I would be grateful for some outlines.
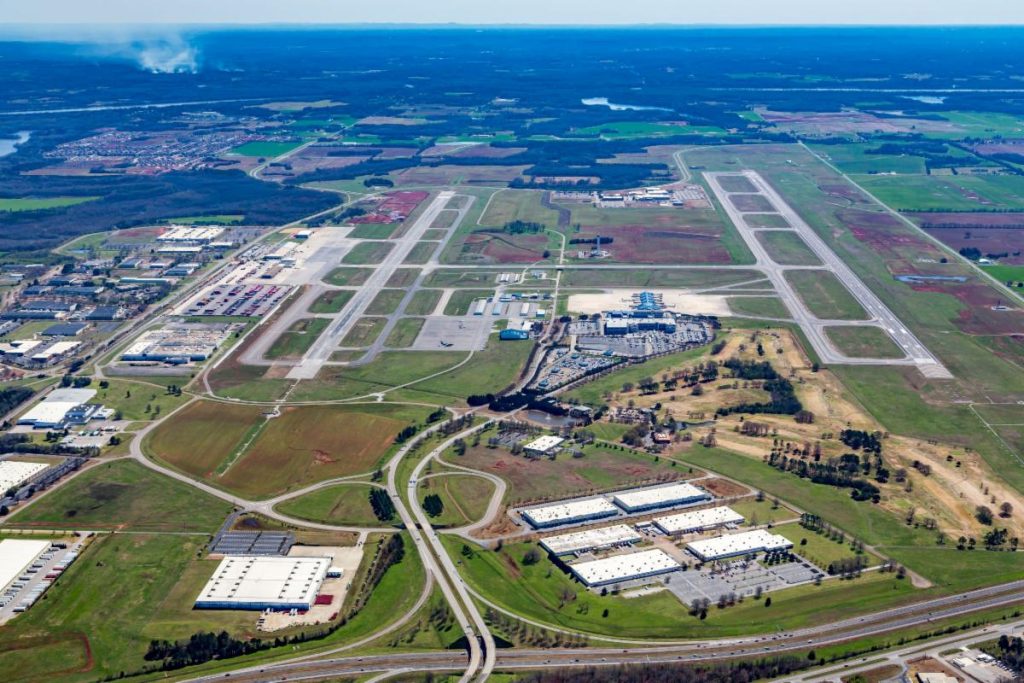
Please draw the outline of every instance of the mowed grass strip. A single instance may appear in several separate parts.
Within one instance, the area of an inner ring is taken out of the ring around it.
[[[146,438],[144,446],[147,453],[191,475],[204,478],[212,475],[218,468],[242,443],[249,431],[257,428],[262,418],[262,409],[258,406],[233,404],[203,400],[199,400],[189,405],[158,426]]]
[[[311,313],[339,313],[353,296],[355,292],[351,290],[329,290],[320,295],[310,306],[308,310]]]
[[[100,196],[61,196],[45,198],[0,198],[0,212],[13,212],[36,211],[68,207],[100,199]]]
[[[296,321],[277,337],[265,354],[267,358],[273,359],[288,358],[299,358],[309,349],[319,336],[327,327],[330,321],[324,318],[305,318]]]
[[[818,270],[811,271],[799,270],[785,272],[785,276],[812,314],[821,319],[852,320],[867,320],[868,315],[854,297],[830,271]]]
[[[794,231],[761,231],[756,233],[756,237],[762,244],[770,257],[777,263],[783,265],[801,265],[814,266],[821,265],[821,261],[810,249],[799,234]]]
[[[403,289],[382,289],[378,293],[366,308],[366,313],[372,315],[388,315],[394,313],[405,296],[407,292]]]
[[[727,298],[727,302],[731,311],[735,314],[749,316],[782,319],[788,319],[792,317],[782,300],[776,296],[736,296]]]
[[[382,240],[391,238],[399,227],[399,224],[376,224],[368,223],[356,225],[348,235],[348,237],[360,239]]]
[[[342,263],[359,265],[376,264],[381,263],[394,247],[394,243],[381,241],[365,241],[357,244],[341,259]]]
[[[414,318],[406,317],[398,320],[388,337],[385,346],[392,348],[406,348],[412,346],[424,324],[425,320],[422,318]]]
[[[339,267],[332,270],[323,280],[328,284],[339,286],[358,286],[364,284],[375,271],[371,268],[345,267]]]
[[[383,525],[374,513],[369,502],[369,495],[373,488],[370,484],[356,483],[327,487],[286,501],[275,507],[276,511],[294,517],[318,523],[339,525],[374,526]]]
[[[875,326],[831,326],[825,328],[826,334],[839,351],[849,356],[859,358],[882,358],[889,359],[902,358],[906,355],[892,340],[884,330]]]
[[[494,492],[494,485],[486,478],[465,474],[446,474],[423,479],[418,487],[418,496],[421,502],[427,495],[436,494],[442,499],[443,509],[440,515],[430,518],[431,524],[436,527],[456,527],[468,525],[481,519],[486,511],[490,500]]]
[[[430,289],[423,289],[416,292],[405,308],[404,313],[411,315],[429,315],[433,313],[442,294],[442,290]]]
[[[409,264],[426,264],[438,246],[439,242],[425,241],[420,241],[415,244],[404,259],[404,263]]]
[[[368,346],[374,342],[379,336],[386,324],[386,318],[365,316],[356,321],[343,340],[341,346],[348,347],[363,347]]]
[[[389,278],[386,284],[387,287],[402,288],[411,286],[415,281],[421,271],[417,268],[397,268]]]
[[[307,406],[286,408],[280,416],[270,420],[244,454],[216,481],[222,486],[246,496],[263,498],[326,479],[370,472],[375,469],[394,442],[395,436],[407,425],[425,416],[425,409],[393,405],[368,405],[359,407],[337,406]]]
[[[790,228],[792,227],[782,215],[774,213],[764,213],[762,214],[745,214],[744,219],[749,226],[755,228]]]
[[[133,530],[213,532],[231,511],[231,505],[185,484],[151,471],[134,461],[119,460],[93,466],[12,516],[8,521],[9,526],[97,529],[129,529]]]

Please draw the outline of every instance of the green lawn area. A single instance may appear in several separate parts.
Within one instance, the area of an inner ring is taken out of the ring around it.
[[[120,413],[124,420],[149,420],[168,413],[189,399],[186,395],[176,396],[168,394],[166,390],[147,384],[118,379],[108,379],[106,388],[100,387],[100,382],[94,381],[89,388],[97,390],[97,394],[93,400]]]
[[[415,293],[405,308],[404,313],[411,315],[429,315],[433,313],[442,295],[442,290],[422,289]]]
[[[797,523],[781,525],[773,529],[773,533],[779,534],[787,538],[794,543],[793,552],[804,557],[824,570],[832,562],[856,556],[855,552],[850,548],[850,537],[846,535],[846,540],[841,543],[829,539],[825,536],[804,528]],[[866,552],[862,555],[868,560],[868,567],[877,564],[879,559],[872,554]]]
[[[494,492],[494,485],[486,479],[472,475],[454,474],[447,474],[442,476],[436,476],[421,480],[418,486],[418,494],[421,504],[426,496],[432,494],[440,496],[443,504],[443,511],[438,516],[429,518],[433,527],[458,527],[473,523],[481,519],[486,511],[488,504]]]
[[[231,510],[231,505],[191,487],[153,472],[133,461],[120,460],[95,465],[11,516],[7,523],[13,526],[41,526],[47,528],[108,529],[116,528],[143,531],[215,531]]]
[[[866,154],[868,150],[877,149],[878,143],[852,143],[837,145],[811,145],[812,149],[826,158],[834,164],[842,171],[849,174],[874,174],[885,173],[908,174],[925,174],[925,158],[906,154],[900,155]]]
[[[762,244],[770,257],[777,263],[784,265],[805,265],[812,266],[821,265],[821,261],[810,249],[797,232],[793,231],[763,231],[755,233],[758,239]]]
[[[357,244],[341,259],[342,263],[359,265],[378,264],[382,262],[394,246],[394,243],[382,241],[364,241]]]
[[[398,320],[388,336],[386,342],[386,346],[392,348],[406,348],[412,345],[416,339],[425,322],[424,318],[404,317]]]
[[[57,321],[51,320],[40,320],[36,321],[28,321],[23,323],[16,329],[1,338],[5,341],[20,340],[26,340],[31,339],[41,334],[44,330],[53,325]]]
[[[997,265],[993,266],[984,266],[983,270],[997,280],[1005,284],[1009,287],[1019,288],[1024,281],[1024,266],[1016,265]]]
[[[255,141],[246,143],[230,150],[230,153],[242,156],[257,157],[269,159],[274,158],[291,151],[304,143],[300,140],[292,141]]]
[[[313,313],[336,313],[341,311],[348,302],[356,293],[352,290],[329,290],[320,295],[309,307],[308,312]]]
[[[721,610],[712,607],[704,621],[692,616],[668,591],[628,599],[611,594],[604,596],[588,591],[544,560],[534,565],[522,564],[522,558],[532,544],[507,544],[498,552],[475,549],[467,559],[462,553],[462,540],[442,535],[442,541],[468,582],[489,599],[518,614],[559,627],[614,636],[652,639],[717,637],[826,624],[846,617],[908,602],[919,595],[906,580],[895,579],[892,574],[872,573],[854,581],[826,581],[820,586],[802,586],[772,593],[772,607],[765,608],[762,601],[747,600],[739,605]],[[567,601],[561,599],[566,593],[573,597]]]
[[[503,227],[506,223],[517,220],[528,222],[536,222],[552,228],[557,227],[558,217],[557,211],[545,208],[541,203],[544,193],[539,191],[507,189],[495,193],[487,203],[487,207],[479,221],[480,226]]]
[[[444,310],[444,314],[452,316],[467,315],[469,312],[474,300],[493,296],[494,290],[471,290],[461,289],[453,292],[446,304]]]
[[[367,307],[365,313],[372,315],[388,315],[394,313],[405,296],[407,292],[403,289],[381,289]]]
[[[854,320],[867,320],[868,315],[849,291],[842,284],[834,274],[828,271],[814,271],[793,270],[785,272],[785,276],[812,314],[821,319]]]
[[[790,319],[792,316],[780,298],[774,296],[732,296],[727,298],[727,302],[731,311],[735,314],[749,316],[782,319]]]
[[[953,176],[921,175],[917,176],[856,176],[855,180],[884,203],[897,210],[914,211],[957,211],[983,209],[1024,209],[1024,177],[1013,175],[963,175]]]
[[[288,500],[274,508],[279,512],[295,517],[319,523],[339,525],[366,526],[381,526],[382,524],[374,514],[369,502],[370,484],[343,484],[317,490],[300,497]]]
[[[324,318],[304,318],[294,322],[272,343],[265,355],[268,359],[291,358],[301,357],[312,345],[329,324],[331,320]]]
[[[867,358],[903,358],[905,354],[882,329],[874,326],[832,326],[825,329],[826,334],[840,351],[852,357]]]
[[[420,274],[421,270],[417,268],[398,268],[393,271],[386,284],[385,287],[402,288],[406,288],[412,285]]]
[[[492,287],[492,292],[498,276],[503,271],[497,270],[460,270],[456,268],[446,268],[433,271],[426,277],[423,284],[427,287],[460,288],[469,288]]]
[[[346,347],[363,347],[371,345],[379,336],[386,324],[387,319],[382,317],[377,317],[363,316],[352,326],[342,341],[341,346]]]
[[[431,241],[420,241],[415,244],[402,263],[408,264],[423,264],[427,263],[439,244],[439,242]]]
[[[780,502],[779,507],[775,507],[769,496],[759,502],[754,496],[729,504],[729,507],[745,517],[745,524],[752,526],[764,524],[772,524],[797,518],[798,514]]]
[[[325,283],[337,286],[358,286],[364,284],[375,271],[371,268],[345,267],[340,267],[334,269],[323,278]]]
[[[366,223],[366,224],[357,224],[347,236],[358,239],[385,240],[391,238],[392,236],[400,226],[394,223],[386,224],[380,224]]]
[[[21,212],[63,208],[100,199],[100,196],[60,196],[44,198],[8,198],[0,197],[0,212]]]
[[[244,214],[217,214],[213,215],[190,216],[170,218],[165,221],[174,224],[215,224],[226,225],[240,223],[244,220]]]

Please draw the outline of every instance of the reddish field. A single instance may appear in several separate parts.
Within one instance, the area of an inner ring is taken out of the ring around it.
[[[865,196],[858,190],[854,187],[843,184],[830,184],[825,185],[819,185],[819,189],[824,193],[834,198],[842,200],[850,205],[865,202]]]
[[[908,214],[913,218],[924,228],[994,228],[1001,227],[1020,228],[1024,227],[1024,213],[991,213],[983,212],[979,213],[963,212],[921,212]]]
[[[960,311],[956,323],[965,333],[979,335],[1006,335],[1019,334],[1024,328],[1024,312],[1019,307],[1012,310],[993,310],[993,306],[1010,304],[1009,296],[1003,297],[993,288],[981,284],[969,282],[964,284],[950,283],[933,283],[911,285],[915,291],[944,293],[953,296],[966,306]]]
[[[922,273],[918,268],[922,258],[937,261],[945,256],[938,248],[911,228],[889,214],[851,209],[836,210],[836,215],[857,239],[885,258],[891,271],[905,274]]]
[[[600,235],[613,238],[613,243],[604,247],[612,254],[608,260],[644,264],[682,264],[731,263],[731,257],[716,233],[695,228],[682,226],[666,227],[655,227],[639,225],[582,228],[579,238],[591,238]],[[577,250],[589,251],[592,245],[567,245],[567,253],[574,257]]]
[[[1008,257],[999,258],[999,262],[1003,264],[1024,264],[1024,229],[1000,228],[969,227],[969,228],[929,228],[927,232],[955,250],[959,250],[966,247],[973,247],[978,249],[984,254],[988,253],[997,254],[1008,253]]]
[[[377,224],[386,224],[402,222],[417,208],[422,201],[428,197],[429,193],[421,191],[397,191],[386,194],[373,211],[351,219],[351,223],[358,224],[372,223]]]

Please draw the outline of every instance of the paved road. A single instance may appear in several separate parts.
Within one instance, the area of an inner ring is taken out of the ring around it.
[[[884,365],[915,365],[929,378],[952,378],[951,374],[897,317],[859,278],[791,207],[754,171],[722,173],[704,173],[706,180],[755,257],[757,267],[764,271],[823,362],[833,364]],[[756,235],[757,230],[750,228],[746,222],[744,214],[735,207],[730,199],[730,193],[721,186],[719,177],[746,177],[757,190],[757,194],[767,199],[778,213],[784,217],[824,265],[820,266],[787,266],[776,263],[769,255]],[[810,311],[785,277],[785,271],[798,270],[830,270],[863,307],[870,317],[870,322],[820,319]],[[827,326],[874,326],[883,329],[904,352],[906,357],[898,359],[851,357],[838,350],[824,331]]]

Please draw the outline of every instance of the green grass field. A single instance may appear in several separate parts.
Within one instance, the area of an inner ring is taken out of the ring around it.
[[[339,286],[358,286],[364,284],[374,272],[374,269],[368,268],[346,267],[340,267],[333,270],[326,276],[322,279],[328,284]]]
[[[189,398],[185,395],[175,396],[160,388],[147,384],[117,379],[109,379],[105,388],[95,381],[89,386],[98,392],[93,400],[120,413],[124,420],[149,420],[165,415],[181,405]]]
[[[493,290],[471,290],[461,289],[453,292],[446,304],[444,310],[445,315],[455,316],[466,315],[470,312],[474,300],[493,296]]]
[[[365,312],[370,315],[388,315],[394,313],[405,296],[407,292],[403,289],[381,289],[367,307]]]
[[[821,319],[850,320],[867,320],[868,315],[849,291],[845,288],[834,274],[828,271],[812,271],[793,270],[785,272],[785,276],[812,314]]]
[[[0,197],[0,212],[22,212],[64,208],[87,202],[98,200],[100,196],[59,196],[61,197],[38,198],[6,198]]]
[[[479,221],[480,226],[501,227],[509,222],[517,220],[540,223],[548,227],[553,228],[557,226],[558,215],[556,211],[543,207],[541,203],[543,193],[538,191],[507,189],[495,193],[487,204],[486,209]]]
[[[908,155],[896,155],[866,154],[867,151],[878,147],[877,143],[852,143],[840,145],[810,145],[814,151],[826,157],[842,171],[849,174],[878,174],[882,173],[909,174],[924,174],[926,170],[924,157]]]
[[[352,290],[329,290],[320,295],[309,307],[308,312],[313,313],[339,313],[353,296],[355,292]]]
[[[295,517],[319,523],[338,525],[367,526],[378,526],[383,525],[374,514],[369,502],[370,485],[365,484],[343,484],[318,490],[280,504],[275,509],[279,512]]]
[[[439,242],[427,241],[420,241],[415,244],[402,263],[407,264],[424,264],[428,262],[439,245]]]
[[[380,264],[393,248],[394,244],[390,242],[378,241],[366,241],[357,243],[340,261],[346,264],[363,265]]]
[[[591,269],[577,269],[567,270],[563,275],[562,286],[581,287],[700,287],[705,288],[735,284],[761,279],[764,275],[754,270],[668,270],[655,267],[638,267],[634,269],[609,270]]]
[[[229,152],[232,154],[243,156],[271,159],[291,151],[303,144],[302,141],[257,141],[249,142],[234,148]]]
[[[231,510],[231,505],[184,484],[155,473],[132,461],[123,460],[95,465],[11,516],[8,521],[9,525],[47,528],[118,529],[141,531],[191,531],[214,532]]]
[[[779,534],[787,538],[794,543],[793,552],[809,560],[819,567],[825,569],[832,562],[857,556],[855,551],[850,548],[850,539],[848,535],[845,541],[840,543],[802,527],[798,524],[786,524],[773,529],[773,533]],[[868,561],[868,566],[878,565],[878,557],[866,552],[861,555]]]
[[[404,317],[398,320],[388,336],[386,342],[386,346],[390,348],[406,348],[412,345],[416,339],[425,322],[424,318]]]
[[[783,521],[791,520],[799,517],[795,512],[781,503],[777,509],[769,498],[759,501],[752,497],[728,504],[732,509],[744,516],[746,524],[752,526],[763,524],[773,524]]]
[[[417,268],[397,268],[389,278],[385,286],[395,288],[405,288],[411,286],[419,275],[421,270]]]
[[[429,518],[434,527],[458,527],[473,523],[481,519],[494,492],[494,485],[486,479],[477,476],[456,474],[423,478],[418,485],[418,494],[421,504],[425,496],[433,494],[442,498],[443,510],[439,516]]]
[[[212,215],[192,216],[169,218],[166,222],[174,224],[196,224],[227,225],[241,223],[245,217],[243,214],[216,214]]]
[[[442,290],[421,289],[415,293],[405,308],[404,313],[411,315],[429,315],[433,313],[442,295]]]
[[[832,326],[824,329],[829,338],[841,352],[852,357],[867,358],[904,358],[905,354],[880,327],[869,326]]]
[[[821,265],[821,261],[810,249],[797,232],[793,231],[768,231],[756,233],[757,238],[762,244],[770,257],[777,263],[784,265],[803,265],[814,266]]]
[[[147,436],[144,445],[145,451],[176,468],[196,477],[203,478],[211,476],[220,468],[222,462],[239,448],[248,435],[256,429],[261,421],[262,409],[258,406],[242,405],[202,400],[193,403],[162,423]]]
[[[884,203],[897,210],[918,211],[997,209],[1024,209],[1024,177],[1012,175],[967,175],[951,176],[921,175],[908,177],[896,176],[856,176],[855,180]]]
[[[325,318],[303,318],[296,321],[277,337],[266,352],[265,356],[270,359],[291,358],[299,358],[310,348],[319,336],[329,325],[330,320]]]
[[[1019,290],[1024,280],[1024,266],[1006,265],[996,265],[994,266],[984,266],[984,271],[1007,286],[1012,287]]]
[[[776,296],[733,296],[726,299],[731,311],[735,314],[749,316],[782,319],[788,319],[792,317],[782,300]]]
[[[349,234],[348,237],[359,239],[382,240],[390,239],[400,226],[394,223],[384,224],[369,224],[357,224]]]
[[[749,226],[755,228],[791,228],[792,226],[788,223],[784,217],[778,214],[770,213],[764,214],[747,214],[744,218]]]
[[[386,323],[387,318],[364,316],[358,319],[343,340],[340,346],[349,347],[363,347],[371,345],[380,335]]]

